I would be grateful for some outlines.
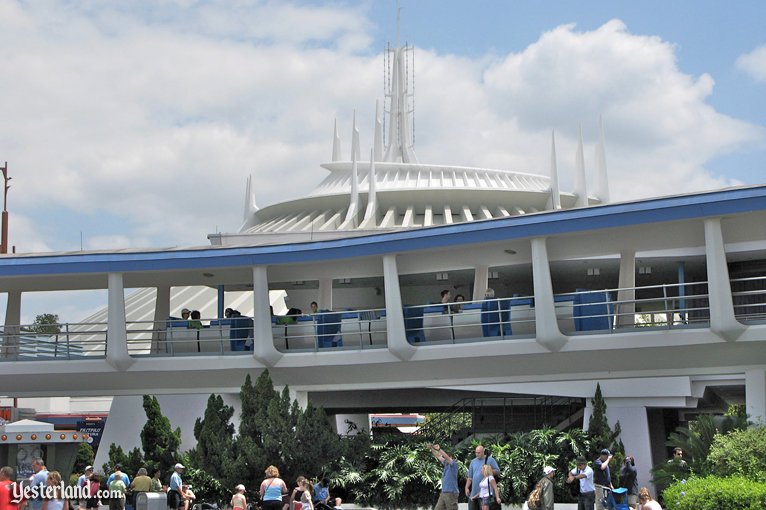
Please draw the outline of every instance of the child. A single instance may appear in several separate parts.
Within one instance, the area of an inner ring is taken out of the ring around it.
[[[300,486],[303,491],[300,499],[301,503],[301,510],[314,510],[312,499],[312,493],[310,484],[308,480],[304,479],[300,481]]]
[[[247,501],[245,495],[245,489],[244,485],[240,484],[235,487],[235,493],[232,497],[230,504],[233,510],[247,510]]]

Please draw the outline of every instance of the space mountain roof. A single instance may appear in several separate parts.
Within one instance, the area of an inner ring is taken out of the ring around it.
[[[333,138],[332,161],[321,165],[330,174],[305,197],[258,208],[253,193],[252,178],[248,178],[243,223],[238,233],[209,235],[213,245],[253,245],[348,237],[386,231],[445,225],[521,215],[548,210],[563,209],[609,203],[603,128],[599,122],[600,137],[596,151],[596,189],[590,195],[586,190],[582,135],[576,158],[575,188],[571,193],[559,190],[554,136],[551,141],[551,166],[549,176],[501,169],[425,164],[419,162],[414,150],[411,126],[413,112],[412,65],[406,61],[414,48],[397,44],[397,48],[389,49],[391,62],[385,104],[388,133],[385,139],[383,118],[377,101],[373,144],[368,158],[362,159],[355,114],[353,123],[350,158],[344,161],[341,155],[341,142],[336,121]]]

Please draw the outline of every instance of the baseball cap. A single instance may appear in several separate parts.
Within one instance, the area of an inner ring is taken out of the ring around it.
[[[191,313],[191,311],[187,308],[183,308],[181,313]]]
[[[543,474],[547,476],[550,473],[555,471],[555,468],[550,466],[545,466],[543,469]]]
[[[606,449],[602,449],[600,453],[602,454],[600,455],[607,455],[607,456],[611,455],[611,453],[608,449],[604,448]]]
[[[587,464],[587,461],[585,457],[583,456],[578,456],[576,460],[576,464],[579,465]]]
[[[88,466],[85,467],[84,471],[90,471],[88,470],[92,471],[94,470],[93,466],[88,465]]]
[[[176,465],[175,463],[174,469],[185,469],[185,468],[181,463],[177,463]]]

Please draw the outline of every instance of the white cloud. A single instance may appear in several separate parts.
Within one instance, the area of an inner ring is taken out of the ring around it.
[[[381,97],[381,57],[369,49],[372,24],[361,10],[334,6],[322,7],[272,2],[212,2],[190,7],[183,2],[69,5],[0,3],[4,26],[0,34],[0,57],[4,62],[4,95],[0,97],[2,153],[14,170],[13,211],[26,217],[25,248],[77,249],[75,239],[63,240],[35,211],[55,209],[58,229],[81,230],[66,223],[69,210],[100,224],[97,233],[86,232],[85,246],[95,248],[206,244],[205,234],[217,230],[232,231],[240,226],[245,178],[252,172],[259,206],[303,196],[322,180],[326,172],[317,165],[330,158],[333,117],[337,117],[347,154],[352,110],[356,107],[363,148],[371,146],[374,100]],[[577,32],[573,26],[556,27],[521,52],[474,60],[417,49],[416,150],[422,162],[498,167],[547,174],[550,130],[556,128],[561,172],[571,171],[577,125],[582,121],[587,143],[593,145],[597,116],[604,115],[613,199],[621,199],[718,187],[733,182],[704,169],[709,160],[764,136],[761,129],[716,112],[705,101],[714,89],[711,76],[693,77],[678,71],[673,46],[656,37],[633,35],[616,19],[592,32]]]
[[[766,83],[766,44],[756,48],[750,52],[739,57],[736,62],[738,68],[748,74],[753,79],[758,82],[762,82]]]

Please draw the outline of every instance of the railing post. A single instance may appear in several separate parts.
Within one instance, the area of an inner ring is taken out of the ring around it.
[[[393,355],[404,361],[408,360],[416,353],[416,348],[407,341],[397,265],[396,254],[388,254],[383,256],[383,266],[386,312],[386,324],[388,349]]]
[[[668,317],[668,306],[667,301],[668,297],[667,292],[667,288],[665,284],[662,285],[663,293],[663,306],[665,314],[666,319],[667,329],[671,329],[672,325],[672,322],[671,317]]]
[[[130,357],[127,347],[127,333],[125,311],[125,305],[123,275],[122,273],[110,273],[107,275],[108,283],[108,313],[106,347],[106,360],[111,366],[120,371],[124,371],[136,361]]]
[[[547,249],[546,238],[532,238],[531,243],[533,279],[535,302],[535,317],[536,337],[538,342],[551,351],[555,352],[560,350],[567,342],[567,337],[562,334],[558,326]]]
[[[71,359],[71,347],[70,343],[69,324],[65,322],[65,326],[66,346],[68,355],[68,359]]]
[[[708,294],[710,318],[710,328],[713,333],[728,341],[734,341],[746,330],[745,326],[737,321],[734,314],[733,300],[721,225],[721,218],[706,218],[704,222],[706,259],[708,280]]]

